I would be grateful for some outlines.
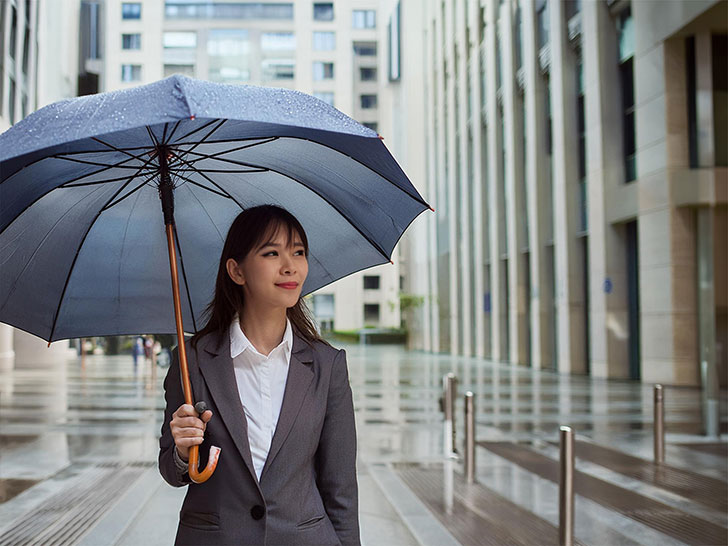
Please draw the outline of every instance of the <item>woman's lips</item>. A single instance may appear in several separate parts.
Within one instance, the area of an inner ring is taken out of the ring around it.
[[[294,289],[298,287],[298,283],[294,282],[291,282],[287,283],[277,283],[276,286],[286,289]]]

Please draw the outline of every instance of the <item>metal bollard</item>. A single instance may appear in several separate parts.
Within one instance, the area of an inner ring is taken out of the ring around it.
[[[473,392],[469,391],[465,394],[465,470],[466,480],[468,484],[474,483],[475,479],[475,413]]]
[[[445,415],[446,429],[448,428],[447,424],[449,421],[449,430],[445,430],[450,437],[446,439],[446,447],[449,441],[450,452],[445,454],[449,455],[457,453],[456,444],[456,430],[455,407],[455,402],[457,394],[457,379],[454,373],[451,372],[443,377],[444,397],[444,411]]]
[[[559,492],[559,538],[561,546],[573,546],[574,516],[574,493],[573,482],[574,460],[574,443],[573,432],[571,428],[567,426],[560,426],[560,469]]]
[[[664,395],[662,385],[658,384],[654,386],[654,459],[656,464],[664,463]]]

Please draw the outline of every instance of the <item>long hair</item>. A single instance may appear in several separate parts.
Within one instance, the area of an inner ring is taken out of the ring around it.
[[[209,318],[205,326],[192,337],[191,344],[195,348],[202,337],[209,333],[217,334],[219,342],[226,333],[235,315],[241,314],[245,304],[243,289],[233,282],[227,271],[226,263],[231,258],[238,262],[242,261],[247,255],[265,241],[269,240],[281,229],[286,230],[290,242],[294,239],[295,235],[299,235],[304,246],[306,256],[308,257],[309,247],[305,231],[297,219],[285,209],[272,205],[263,205],[246,209],[235,218],[228,232],[221,254],[213,298],[203,313]],[[320,337],[312,317],[302,297],[296,304],[287,310],[287,317],[290,321],[295,332],[311,345],[315,341],[326,342]]]

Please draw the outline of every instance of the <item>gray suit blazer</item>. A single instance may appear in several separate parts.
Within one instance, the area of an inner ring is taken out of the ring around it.
[[[196,401],[205,400],[213,413],[200,450],[200,468],[204,468],[210,445],[222,447],[216,472],[203,484],[191,483],[188,474],[180,472],[174,462],[174,443],[169,426],[172,413],[184,402],[176,349],[164,384],[166,407],[160,442],[159,467],[163,478],[173,486],[189,486],[181,511],[176,541],[178,545],[226,544],[245,545],[359,545],[358,494],[356,471],[356,430],[345,352],[318,342],[310,346],[294,333],[293,347],[280,415],[260,480],[255,475],[247,434],[247,423],[239,395],[229,347],[228,333],[219,340],[213,334],[200,338],[196,351],[186,342],[190,378]]]

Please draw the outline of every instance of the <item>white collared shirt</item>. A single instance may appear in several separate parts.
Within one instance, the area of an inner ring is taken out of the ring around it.
[[[293,335],[290,321],[286,319],[286,328],[281,343],[266,356],[259,353],[243,332],[237,315],[229,327],[230,349],[240,398],[247,422],[248,438],[255,472],[259,481],[268,454],[280,414],[293,344]]]

